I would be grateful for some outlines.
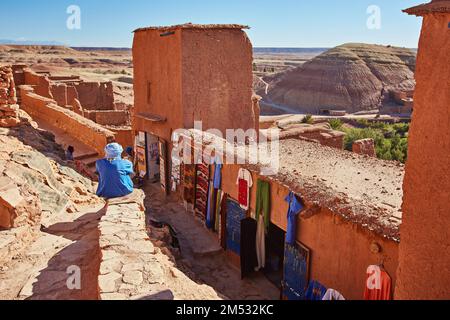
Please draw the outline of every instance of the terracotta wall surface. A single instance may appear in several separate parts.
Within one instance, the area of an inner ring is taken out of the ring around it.
[[[182,89],[182,94],[184,114],[184,127],[192,128],[195,120],[203,120],[203,130],[212,128],[220,130],[223,134],[226,129],[247,129],[255,127],[255,115],[252,102],[252,85],[253,81],[252,64],[252,45],[245,32],[238,29],[214,30],[204,30],[188,29],[182,31]]]
[[[73,105],[75,99],[79,100],[78,92],[77,91],[75,87],[76,86],[71,85],[67,85],[66,93],[67,97],[67,104],[69,105]]]
[[[133,49],[134,81],[134,129],[137,131],[144,131],[151,133],[164,139],[170,142],[172,131],[183,127],[183,115],[181,107],[181,78],[182,74],[181,65],[181,32],[176,30],[175,34],[161,37],[161,32],[154,30],[155,31],[136,32],[134,36]],[[166,122],[158,123],[136,117],[141,113],[156,115],[167,119]]]
[[[396,271],[398,264],[398,243],[380,237],[354,224],[344,221],[341,217],[334,215],[327,209],[322,209],[320,213],[309,219],[298,219],[297,232],[297,240],[310,249],[311,253],[310,278],[319,281],[325,286],[340,291],[348,300],[359,300],[363,298],[366,281],[366,271],[368,266],[373,264],[377,265],[384,261],[384,267],[393,280],[393,289],[396,281]],[[287,227],[287,215],[288,205],[284,200],[289,192],[287,188],[271,181],[271,222],[286,231]],[[232,198],[237,199],[238,193],[236,182],[239,169],[239,165],[225,165],[223,169],[223,183],[222,187]],[[257,175],[253,173],[254,186],[251,191],[251,209],[255,209]],[[379,254],[371,253],[370,246],[374,242],[383,248]]]
[[[67,85],[65,84],[51,83],[50,88],[54,100],[55,100],[59,106],[63,106],[63,107],[69,104],[68,102],[67,93]]]
[[[129,129],[112,129],[112,128],[108,130],[111,130],[115,135],[115,141],[121,145],[122,145],[124,149],[129,146],[134,146],[134,132],[131,128]]]
[[[96,150],[99,154],[103,154],[105,145],[114,138],[114,133],[91,121],[71,111],[57,105],[55,101],[38,95],[34,93],[32,88],[28,86],[21,86],[22,103],[21,108],[34,118],[39,120],[50,121],[51,124],[65,131],[75,138]]]
[[[95,122],[102,125],[119,126],[125,125],[129,125],[130,117],[129,112],[124,110],[101,111],[100,110],[92,112],[95,114]]]
[[[29,69],[25,69],[24,72],[25,84],[28,85],[34,86],[34,92],[39,95],[44,97],[53,99],[50,88],[50,82],[46,76],[45,75],[41,75],[34,72]]]
[[[450,14],[427,14],[424,18],[418,53],[416,72],[416,80],[417,84],[414,99],[414,113],[411,127],[408,159],[404,187],[403,223],[401,227],[402,241],[400,245],[398,279],[396,294],[397,299],[449,299],[450,295],[450,212],[449,208],[450,192],[450,77],[450,30],[448,26]]]

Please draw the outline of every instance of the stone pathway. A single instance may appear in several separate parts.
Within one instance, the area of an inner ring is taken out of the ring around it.
[[[105,300],[170,300],[174,299],[193,300],[201,300],[220,299],[214,289],[206,285],[202,285],[193,281],[185,274],[178,269],[175,262],[170,254],[166,254],[154,245],[147,234],[143,201],[143,191],[136,190],[132,195],[108,201],[105,214],[102,218],[100,224],[100,244],[101,256],[100,275],[98,281],[100,292],[100,299]]]
[[[74,214],[64,213],[57,217],[53,217],[51,225],[42,228],[36,241],[22,253],[13,258],[11,262],[0,269],[0,299],[10,300],[15,299],[40,300],[44,299],[71,300],[77,299],[90,300],[98,299],[97,277],[100,263],[98,225],[103,212],[103,205]],[[70,290],[67,285],[67,281],[71,275],[67,273],[70,266],[80,267],[81,283],[81,289]]]
[[[186,213],[185,207],[169,197],[165,197],[157,184],[150,184],[144,188],[146,196],[145,200],[147,220],[154,219],[158,221],[168,223],[176,230],[180,249],[171,248],[171,238],[168,230],[159,230],[148,226],[150,236],[155,246],[160,248],[162,252],[174,257],[177,268],[197,283],[211,286],[223,299],[242,300],[278,300],[280,294],[278,289],[261,274],[256,274],[249,278],[241,280],[240,271],[231,265],[225,253],[217,243],[217,238],[189,213]]]

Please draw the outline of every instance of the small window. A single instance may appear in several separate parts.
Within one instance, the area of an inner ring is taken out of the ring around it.
[[[147,82],[147,103],[150,104],[151,104],[151,82]]]

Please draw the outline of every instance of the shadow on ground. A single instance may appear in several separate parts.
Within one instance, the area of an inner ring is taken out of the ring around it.
[[[98,225],[101,218],[105,213],[105,207],[99,211],[88,213],[71,222],[57,223],[49,227],[42,230],[42,231],[52,235],[63,237],[73,242],[65,247],[50,259],[46,268],[40,271],[35,281],[32,285],[32,295],[26,300],[97,300],[99,297],[97,276],[98,277],[100,266],[99,232]],[[80,289],[69,289],[68,282],[72,288],[77,286],[76,274],[78,269],[81,278],[80,285]]]

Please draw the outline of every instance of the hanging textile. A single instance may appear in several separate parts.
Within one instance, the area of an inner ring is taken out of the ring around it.
[[[299,213],[303,210],[303,206],[302,205],[293,192],[290,192],[288,196],[284,199],[289,205],[287,216],[287,224],[286,243],[290,244],[291,245],[295,243],[296,239],[296,218]]]
[[[195,203],[195,207],[194,207],[196,215],[202,220],[205,221],[206,219],[208,199],[209,177],[209,166],[205,164],[197,164],[196,167],[196,172]]]
[[[239,171],[236,183],[238,186],[238,200],[240,205],[244,210],[248,210],[250,205],[250,189],[253,185],[253,182],[252,177],[250,171],[241,168]]]
[[[264,220],[265,231],[267,232],[270,222],[270,184],[267,182],[262,180],[258,180],[257,184],[256,207],[256,211],[255,215],[257,222],[261,214]]]
[[[214,188],[217,189],[221,189],[222,177],[222,169],[223,165],[219,163],[218,164],[218,160],[214,160],[216,161],[214,168]]]
[[[373,265],[368,267],[367,272],[367,278],[365,291],[364,296],[364,300],[391,300],[391,284],[392,282],[390,277],[385,270],[384,270],[379,266]]]
[[[305,300],[305,291],[308,285],[309,277],[308,279],[309,271],[309,262],[310,250],[296,243],[295,245],[286,244],[285,247],[284,262],[282,287],[283,289],[283,295],[289,300]]]
[[[256,241],[255,243],[257,228],[257,224],[255,220],[251,218],[247,218],[241,221],[241,277],[242,279],[252,273],[257,265],[256,246]]]
[[[240,256],[241,252],[240,250],[241,248],[241,221],[246,218],[246,213],[239,205],[234,199],[228,198],[227,201],[227,212],[226,231],[227,229],[226,238],[227,243],[226,245],[227,249],[235,253]]]
[[[208,199],[207,208],[206,224],[207,228],[212,229],[214,228],[215,222],[215,209],[218,190],[214,188],[214,184],[212,180],[209,183]]]
[[[257,230],[255,236],[255,240],[256,246],[255,246],[257,258],[257,264],[255,268],[255,271],[259,271],[261,269],[265,268],[266,256],[266,250],[265,241],[266,236],[264,223],[264,219],[262,215],[260,215],[257,221]]]
[[[194,204],[195,198],[195,165],[187,165],[185,164],[183,168],[183,188],[184,186],[183,195],[183,199],[187,202],[191,204]]]
[[[265,267],[266,258],[265,253],[266,250],[265,245],[265,237],[267,233],[270,222],[270,187],[269,183],[258,179],[257,185],[256,208],[256,215],[255,215],[257,223],[256,242],[257,262],[258,262],[257,266],[255,270],[257,271]]]
[[[327,293],[327,288],[323,286],[320,282],[316,281],[311,281],[306,292],[305,297],[306,300],[317,301],[322,300],[325,295],[326,291]]]
[[[217,195],[217,199],[215,209],[215,221],[214,230],[215,232],[219,232],[221,220],[220,219],[221,206],[223,198],[223,191],[219,189]]]
[[[220,216],[219,235],[219,239],[221,247],[225,250],[226,250],[226,241],[227,243],[226,235],[226,231],[227,211],[227,207],[228,195],[224,192],[223,197],[221,203],[220,212]]]

